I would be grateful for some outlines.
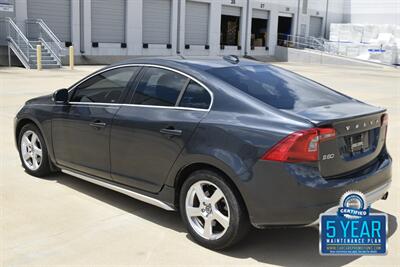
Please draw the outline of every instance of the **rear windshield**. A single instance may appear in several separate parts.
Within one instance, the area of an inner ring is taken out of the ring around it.
[[[290,72],[273,66],[261,65],[253,65],[249,66],[240,66],[208,69],[209,73],[263,102],[278,109],[293,111],[298,112],[308,108],[351,101],[350,98],[346,97],[312,81]]]

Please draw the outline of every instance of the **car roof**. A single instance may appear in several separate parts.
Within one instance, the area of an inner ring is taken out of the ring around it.
[[[168,67],[177,68],[188,68],[195,69],[201,71],[205,71],[209,69],[230,67],[239,66],[260,65],[266,63],[262,63],[252,60],[240,58],[238,63],[233,63],[227,60],[222,57],[216,57],[198,58],[164,57],[144,57],[142,58],[136,58],[127,60],[113,64],[109,67],[132,64],[149,64],[160,65]]]

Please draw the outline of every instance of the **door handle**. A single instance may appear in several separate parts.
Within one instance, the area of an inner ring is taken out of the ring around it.
[[[182,134],[182,130],[176,129],[173,127],[169,127],[162,129],[159,131],[163,134],[171,136],[181,136]]]
[[[107,124],[99,120],[96,120],[94,121],[89,124],[90,126],[95,128],[97,129],[104,128],[106,125]]]

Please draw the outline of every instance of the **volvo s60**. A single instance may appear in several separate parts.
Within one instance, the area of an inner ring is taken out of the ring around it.
[[[130,60],[103,68],[66,89],[60,89],[53,94],[28,100],[15,117],[15,138],[23,167],[31,175],[41,177],[60,171],[168,210],[179,210],[190,235],[200,244],[212,249],[224,249],[238,242],[252,225],[259,228],[275,226],[308,226],[318,223],[319,214],[336,207],[342,194],[349,190],[358,190],[365,193],[369,204],[386,197],[391,179],[391,159],[386,148],[388,117],[384,109],[361,102],[301,76],[275,66],[228,56],[216,59],[168,59],[154,58]]]

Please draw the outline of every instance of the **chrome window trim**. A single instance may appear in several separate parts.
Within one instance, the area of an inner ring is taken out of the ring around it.
[[[69,104],[78,105],[80,105],[85,106],[83,105],[92,106],[118,106],[120,107],[125,106],[150,108],[167,109],[180,110],[195,111],[199,111],[208,112],[211,110],[210,109],[190,108],[186,107],[172,106],[157,106],[147,105],[133,104],[113,103],[101,103],[83,102],[69,102]]]
[[[160,65],[154,64],[150,64],[130,63],[132,64],[127,64],[116,66],[102,70],[92,74],[80,81],[68,90],[69,92],[73,90],[80,85],[91,78],[102,73],[116,69],[120,68],[129,67],[152,67],[159,68],[175,72],[188,78],[194,81],[204,88],[210,95],[211,99],[208,109],[192,108],[176,106],[165,106],[145,105],[135,104],[113,103],[105,103],[95,102],[97,103],[89,102],[69,102],[69,104],[78,105],[100,105],[123,106],[129,106],[149,108],[153,108],[172,109],[181,110],[200,111],[209,112],[211,109],[214,102],[214,95],[212,91],[205,85],[197,79],[190,75],[178,70],[168,67]],[[182,89],[186,91],[186,88]]]

